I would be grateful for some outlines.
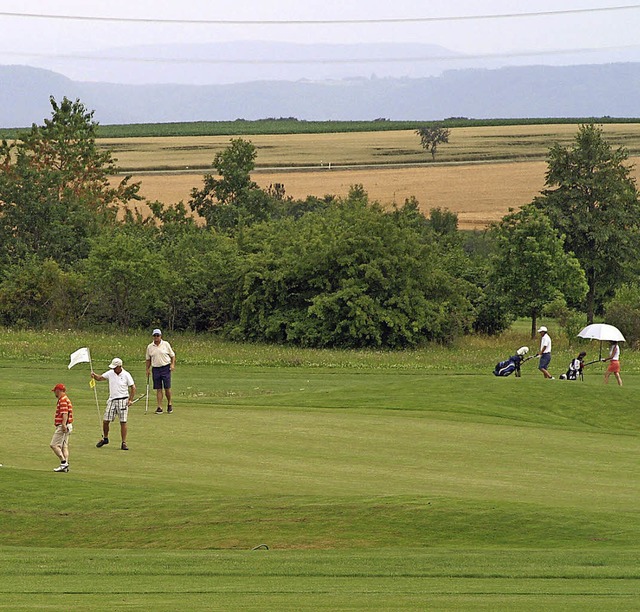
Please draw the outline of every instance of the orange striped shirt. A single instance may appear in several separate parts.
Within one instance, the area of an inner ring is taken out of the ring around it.
[[[55,426],[61,425],[63,421],[63,414],[68,412],[67,423],[73,423],[73,407],[69,399],[65,393],[58,398],[55,415],[54,422]]]

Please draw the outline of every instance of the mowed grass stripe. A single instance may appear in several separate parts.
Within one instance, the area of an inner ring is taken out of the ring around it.
[[[449,552],[399,549],[369,550],[365,552],[321,551],[213,552],[194,551],[174,552],[154,551],[154,557],[131,551],[97,551],[38,549],[0,549],[0,555],[10,570],[0,575],[1,609],[37,609],[43,605],[80,609],[249,609],[361,609],[485,609],[489,610],[590,609],[622,610],[633,609],[637,595],[638,569],[634,553],[613,553],[605,560],[597,554],[574,551],[561,553],[537,550],[510,552],[486,550]]]

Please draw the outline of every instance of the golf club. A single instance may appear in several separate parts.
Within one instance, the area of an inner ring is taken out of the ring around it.
[[[130,405],[132,405],[136,403],[144,398],[148,397],[148,389],[146,394],[141,395],[132,401]]]
[[[146,387],[146,391],[145,395],[146,399],[145,406],[145,416],[148,412],[149,398],[149,375],[147,375]]]

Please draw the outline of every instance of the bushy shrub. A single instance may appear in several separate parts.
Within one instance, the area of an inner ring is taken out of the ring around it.
[[[492,336],[497,335],[509,328],[514,320],[514,316],[510,312],[506,299],[489,288],[487,288],[475,305],[476,311],[476,316],[473,326],[474,331]]]
[[[55,261],[49,259],[42,261],[32,255],[19,263],[7,267],[4,271],[4,276],[0,286],[0,320],[6,326],[31,327],[37,328],[47,326],[76,326],[83,313],[86,301],[86,296],[83,278],[79,274],[63,271]]]
[[[578,333],[586,324],[586,315],[574,309],[570,308],[562,297],[558,297],[544,308],[543,313],[545,316],[555,319],[564,333],[568,341],[569,346],[574,346],[578,340]]]
[[[298,219],[289,219],[252,226],[244,235],[243,247],[247,252],[243,278],[232,335],[237,339],[293,343],[306,346],[373,347],[399,348],[417,345],[427,340],[447,342],[470,330],[473,314],[465,281],[455,278],[445,269],[437,241],[427,240],[424,234],[394,214],[386,213],[378,206],[369,204],[365,192],[360,188],[351,190],[349,198],[331,205],[324,210],[307,214]]]
[[[637,347],[640,343],[640,285],[636,283],[622,285],[615,293],[613,298],[606,304],[605,311],[605,318],[606,322],[617,327],[622,332],[626,339],[628,346]]]

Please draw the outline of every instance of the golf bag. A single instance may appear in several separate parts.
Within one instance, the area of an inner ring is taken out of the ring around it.
[[[565,374],[560,375],[560,379],[569,380],[576,380],[579,378],[583,379],[584,359],[586,352],[582,352],[570,362],[568,370]]]
[[[524,357],[529,351],[528,347],[521,347],[516,354],[503,361],[497,363],[493,371],[494,376],[506,377],[514,373],[516,377],[521,377],[521,364],[531,358],[524,359]]]
[[[496,376],[509,376],[515,372],[517,378],[520,376],[520,367],[523,359],[520,355],[516,355],[509,357],[509,359],[497,363],[494,369],[493,374]]]

